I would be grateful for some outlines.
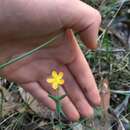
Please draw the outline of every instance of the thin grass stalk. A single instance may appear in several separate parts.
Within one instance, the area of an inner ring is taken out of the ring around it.
[[[59,34],[54,37],[48,41],[37,47],[32,50],[29,51],[21,55],[6,62],[2,64],[0,64],[0,69],[2,69],[6,67],[11,64],[21,60],[27,57],[28,57],[34,53],[45,47],[46,47],[53,42],[63,34],[62,32],[61,34]]]

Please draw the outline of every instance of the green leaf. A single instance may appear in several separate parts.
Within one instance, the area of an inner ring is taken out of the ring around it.
[[[47,95],[56,102],[59,101],[60,97],[61,96],[52,96],[51,94]]]
[[[64,98],[65,98],[66,94],[63,95],[58,98],[61,100]]]
[[[47,95],[56,102],[61,100],[67,95],[65,94],[61,96],[52,96],[51,94]]]

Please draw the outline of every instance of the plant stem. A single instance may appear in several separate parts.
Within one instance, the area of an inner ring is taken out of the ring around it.
[[[43,48],[48,46],[49,44],[53,42],[63,34],[64,33],[61,33],[57,35],[48,41],[37,47],[32,50],[29,51],[17,57],[6,62],[2,64],[0,64],[0,69],[2,69],[11,64],[17,62],[15,61],[19,61],[26,57],[27,57],[33,54],[33,53],[38,51]]]

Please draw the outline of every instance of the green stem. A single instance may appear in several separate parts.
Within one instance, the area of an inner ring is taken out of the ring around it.
[[[56,100],[56,111],[58,118],[59,125],[61,130],[62,130],[62,128],[61,115],[62,107],[59,99],[57,102]]]

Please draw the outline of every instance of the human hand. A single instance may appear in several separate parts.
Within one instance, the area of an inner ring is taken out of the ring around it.
[[[65,83],[62,89],[61,94],[67,93],[67,96],[62,100],[63,110],[64,112],[70,120],[77,120],[80,116],[87,117],[91,116],[93,112],[92,106],[100,104],[99,92],[98,92],[95,81],[88,64],[83,55],[70,28],[75,31],[80,33],[81,38],[88,47],[93,49],[97,47],[96,40],[99,26],[101,19],[99,13],[94,9],[80,1],[76,0],[55,0],[52,4],[51,0],[45,1],[35,1],[28,2],[25,0],[13,0],[7,4],[5,2],[2,7],[7,6],[8,11],[3,15],[5,22],[0,21],[0,26],[4,31],[0,31],[0,40],[4,43],[0,46],[5,50],[1,53],[0,61],[2,62],[4,59],[20,54],[37,46],[51,37],[56,35],[65,31],[65,34],[61,35],[53,44],[48,47],[43,49],[29,57],[15,63],[3,69],[0,73],[8,79],[16,82],[20,84],[23,88],[29,92],[39,101],[53,110],[55,110],[55,104],[48,96],[48,92],[55,94],[55,92],[46,81],[46,78],[50,75],[52,70],[56,69],[55,70],[64,72],[64,77]],[[10,13],[11,18],[5,17]],[[11,44],[12,48],[9,48]]]

